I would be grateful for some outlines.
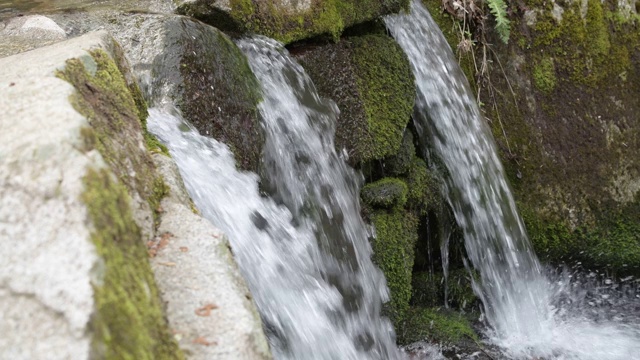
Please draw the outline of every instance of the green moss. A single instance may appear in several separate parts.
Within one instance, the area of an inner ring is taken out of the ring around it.
[[[392,208],[396,206],[404,206],[407,200],[407,194],[408,190],[405,182],[396,178],[384,178],[375,182],[365,185],[361,191],[361,196],[365,204],[378,208]]]
[[[526,4],[537,12],[537,22],[531,29],[522,22],[513,32],[514,42],[528,45],[494,48],[510,78],[509,84],[498,76],[490,78],[493,89],[481,93],[481,100],[491,106],[485,108],[503,161],[536,252],[545,260],[552,263],[580,263],[588,269],[607,269],[616,273],[636,272],[640,264],[638,239],[635,235],[638,213],[634,208],[640,202],[611,189],[629,186],[618,182],[618,176],[637,178],[639,171],[638,113],[640,106],[637,95],[640,91],[640,33],[634,16],[624,17],[612,2],[589,1],[583,13],[579,3],[563,4],[562,21],[557,21],[551,15],[551,4],[531,0]],[[541,92],[532,91],[531,83]],[[514,59],[506,65],[506,59]]]
[[[556,84],[556,80],[554,63],[552,58],[544,58],[541,62],[534,67],[533,74],[534,83],[537,88],[542,91],[546,93],[551,93],[555,88]]]
[[[394,40],[386,35],[368,35],[343,39],[339,44],[329,44],[304,53],[299,59],[316,85],[321,96],[330,98],[336,102],[341,111],[336,130],[336,146],[339,150],[347,148],[352,163],[377,159],[396,154],[402,143],[404,131],[412,113],[415,96],[415,86],[408,59]]]
[[[334,40],[338,40],[342,32],[346,27],[372,20],[388,13],[397,12],[403,8],[408,8],[409,1],[405,0],[311,0],[309,8],[305,10],[285,9],[273,2],[245,0],[231,0],[230,5],[231,11],[226,12],[207,6],[206,1],[197,1],[193,3],[185,3],[178,7],[178,13],[192,16],[224,30],[236,32],[248,32],[268,36],[286,44],[303,39],[319,36],[328,35]]]
[[[111,57],[103,49],[89,51],[90,56],[67,60],[64,70],[59,72],[58,76],[72,84],[78,92],[72,96],[71,102],[76,110],[87,118],[93,130],[93,134],[88,138],[90,131],[85,131],[85,143],[95,147],[102,155],[119,179],[130,191],[137,192],[142,198],[147,200],[152,209],[157,208],[153,203],[154,183],[158,181],[155,174],[155,168],[148,152],[140,150],[138,141],[145,132],[146,107],[143,102],[137,104],[124,76],[120,69]]]
[[[384,274],[391,294],[391,299],[387,306],[387,313],[397,327],[405,319],[409,306],[411,295],[411,282],[414,259],[414,248],[418,237],[417,230],[418,222],[414,215],[397,208],[391,211],[378,211],[373,214],[372,221],[376,230],[376,237],[372,242],[374,262],[380,267]]]
[[[228,145],[233,152],[239,169],[257,172],[261,161],[264,141],[264,134],[258,115],[257,105],[262,99],[259,83],[250,68],[246,57],[228,37],[218,30],[204,24],[186,19],[180,19],[177,43],[182,45],[182,57],[180,63],[180,73],[183,79],[184,89],[182,99],[179,105],[185,118],[197,128],[201,134],[212,137]]]
[[[99,256],[103,262],[102,272],[94,284],[94,296],[96,304],[96,310],[89,325],[93,333],[93,356],[106,359],[182,359],[183,356],[170,332],[162,311],[162,305],[148,260],[148,256],[139,229],[133,219],[126,188],[113,179],[107,171],[90,169],[84,179],[85,189],[81,199],[87,205],[89,218],[93,226],[92,238]]]
[[[361,95],[374,143],[367,158],[379,159],[385,156],[396,153],[399,149],[404,131],[412,113],[415,96],[415,88],[413,75],[407,58],[399,46],[384,36],[372,35],[354,38],[353,60],[356,68],[356,82]]]
[[[162,211],[160,204],[163,198],[169,195],[170,189],[161,176],[158,176],[154,181],[151,195],[149,199],[149,203],[154,215],[155,220],[157,221],[159,220],[159,216]]]
[[[640,274],[640,224],[637,219],[630,218],[629,214],[637,214],[637,209],[633,210],[625,209],[599,220],[596,226],[581,226],[573,229],[566,220],[561,220],[538,213],[521,204],[522,214],[531,240],[537,253],[546,260],[556,263],[563,263],[574,264],[580,262],[585,269],[603,268],[612,270],[617,275]]]
[[[385,170],[389,172],[391,175],[398,176],[405,175],[411,170],[412,161],[416,154],[413,136],[411,132],[407,128],[403,137],[402,143],[398,152],[394,155],[384,159]]]
[[[408,205],[409,209],[413,210],[422,215],[426,215],[428,210],[439,209],[442,203],[441,193],[439,188],[439,184],[437,179],[431,172],[424,161],[416,156],[413,156],[407,177],[408,191]]]
[[[447,312],[432,308],[418,308],[411,309],[407,317],[407,320],[399,334],[400,343],[407,344],[425,340],[441,344],[450,345],[459,343],[467,339],[476,342],[478,338],[477,334],[474,332],[466,318],[459,314],[451,312]]]

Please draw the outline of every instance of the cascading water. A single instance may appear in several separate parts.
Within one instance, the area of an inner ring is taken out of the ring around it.
[[[410,13],[385,17],[386,26],[408,56],[415,76],[418,91],[414,120],[422,143],[428,143],[445,165],[449,174],[445,179],[447,196],[464,235],[467,253],[473,265],[481,273],[481,282],[475,290],[484,305],[487,319],[492,328],[491,339],[506,350],[508,355],[515,358],[604,359],[630,359],[640,357],[640,329],[636,326],[608,322],[597,324],[577,314],[560,316],[554,305],[561,289],[548,280],[532,250],[500,163],[490,131],[483,120],[465,78],[441,32],[419,0],[413,0]]]
[[[334,103],[321,100],[313,85],[300,66],[291,59],[282,45],[267,38],[242,40],[239,45],[249,58],[250,65],[262,86],[264,100],[259,106],[266,134],[265,155],[265,188],[272,193],[273,199],[260,196],[257,175],[236,171],[232,155],[226,146],[212,139],[201,136],[178,116],[151,108],[148,129],[167,145],[180,170],[186,186],[195,203],[204,216],[227,233],[240,268],[249,285],[266,327],[274,356],[278,359],[393,359],[401,357],[395,346],[392,326],[388,320],[380,316],[382,300],[388,297],[384,276],[370,261],[371,251],[368,241],[369,231],[360,216],[357,175],[336,153],[333,142],[334,124],[338,109]]]

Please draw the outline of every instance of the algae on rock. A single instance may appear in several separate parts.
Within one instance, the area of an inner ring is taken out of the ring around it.
[[[407,200],[407,192],[408,192],[406,183],[399,179],[393,178],[385,178],[365,185],[361,191],[361,196],[365,204],[375,207],[382,208],[392,208],[396,206],[404,206]]]
[[[467,319],[461,315],[453,312],[441,310],[437,308],[424,308],[419,307],[411,309],[407,317],[407,321],[399,331],[398,336],[401,344],[408,344],[426,340],[440,344],[450,345],[454,344],[458,344],[466,340],[469,340],[475,343],[478,338]]]

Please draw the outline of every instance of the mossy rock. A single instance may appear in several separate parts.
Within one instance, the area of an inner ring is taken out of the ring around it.
[[[543,259],[552,263],[580,263],[590,269],[605,268],[619,274],[638,271],[640,267],[640,241],[635,234],[639,217],[640,195],[640,97],[640,18],[637,14],[625,15],[616,2],[589,0],[583,8],[579,3],[555,4],[563,8],[561,19],[552,15],[553,4],[532,0],[525,2],[529,13],[535,13],[535,22],[518,10],[509,14],[513,32],[509,45],[500,44],[497,35],[490,29],[486,34],[493,50],[489,57],[494,65],[489,88],[482,90],[479,94],[499,149],[499,153],[536,251]]]
[[[397,12],[403,9],[408,9],[409,0],[313,0],[306,2],[266,1],[252,0],[231,0],[224,4],[213,0],[188,0],[178,2],[177,13],[193,17],[210,24],[222,30],[239,33],[247,32],[268,36],[286,44],[296,41],[322,35],[327,35],[337,40],[344,29],[353,25],[373,20],[383,15]]]
[[[424,160],[414,156],[411,161],[407,176],[408,194],[408,207],[413,210],[422,215],[426,215],[429,210],[439,211],[443,204],[439,181],[433,172],[429,170]]]
[[[478,340],[478,336],[472,328],[468,320],[460,314],[453,312],[443,310],[439,308],[429,308],[417,307],[411,309],[408,313],[406,321],[398,332],[399,343],[404,344],[408,344],[420,341],[427,341],[445,345],[455,345],[466,341],[470,341],[474,342]]]
[[[336,147],[340,150],[346,147],[352,163],[382,158],[397,154],[401,146],[406,127],[412,113],[415,96],[414,78],[406,55],[393,39],[385,35],[368,35],[345,38],[338,44],[327,44],[299,53],[299,60],[317,87],[319,94],[336,102],[341,111],[337,125],[335,137]]]
[[[71,100],[74,107],[87,118],[92,128],[83,133],[86,148],[96,148],[102,155],[120,181],[134,194],[147,201],[151,210],[156,214],[160,200],[167,193],[162,180],[155,175],[155,167],[148,151],[140,151],[142,139],[139,134],[143,134],[147,150],[167,153],[166,149],[146,130],[147,107],[134,80],[127,81],[128,68],[124,64],[124,59],[118,44],[114,42],[115,62],[108,53],[101,49],[90,51],[90,57],[67,60],[64,70],[59,72],[58,76],[72,84],[78,92]]]
[[[148,204],[151,210],[157,210],[160,201],[168,190],[161,177],[157,176],[148,149],[159,151],[148,132],[145,140],[147,109],[135,82],[127,77],[128,72],[117,44],[112,43],[113,58],[103,49],[90,50],[87,56],[68,60],[58,76],[72,84],[77,91],[70,100],[75,109],[86,117],[91,127],[82,132],[84,142],[82,151],[98,150],[109,168],[89,168],[83,180],[85,188],[80,200],[87,205],[88,220],[92,226],[91,237],[103,265],[96,271],[93,286],[96,310],[90,321],[90,329],[93,335],[92,350],[93,357],[111,359],[182,359],[183,355],[171,333],[163,312],[163,307],[149,262],[144,236],[134,216],[133,208],[142,213],[139,204],[132,204],[132,197],[140,198]]]
[[[94,296],[96,304],[96,311],[91,320],[90,327],[94,334],[92,348],[94,356],[107,359],[180,359],[184,358],[170,331],[163,313],[163,307],[148,259],[147,250],[141,238],[141,233],[133,218],[127,189],[107,171],[90,169],[83,180],[86,188],[81,200],[87,204],[89,218],[94,227],[92,238],[98,254],[104,263],[100,279],[94,283]]]
[[[407,186],[405,182],[399,179],[393,178],[385,178],[378,181],[365,185],[361,191],[361,196],[365,204],[377,208],[385,208],[390,209],[397,206],[404,206],[407,200]]]
[[[405,319],[411,296],[411,282],[414,257],[414,249],[418,236],[417,232],[418,222],[413,214],[397,208],[391,211],[377,211],[372,216],[372,222],[375,226],[376,236],[372,241],[374,263],[383,271],[390,291],[391,299],[386,305],[386,312],[397,327]]]
[[[411,168],[413,159],[416,155],[416,150],[412,133],[407,129],[405,131],[399,151],[394,155],[384,159],[385,170],[394,176],[398,176],[407,175]]]
[[[199,130],[202,135],[212,137],[228,145],[234,153],[238,167],[245,170],[257,171],[261,160],[264,136],[258,114],[257,105],[261,100],[259,83],[250,69],[246,57],[226,35],[214,28],[189,19],[179,17],[165,22],[168,47],[177,52],[174,56],[179,56],[179,62],[158,59],[166,62],[167,66],[179,66],[179,74],[174,73],[177,82],[183,84],[182,93],[178,103],[184,117]],[[172,69],[168,69],[163,73],[172,74]],[[159,69],[163,69],[162,64],[157,64]]]

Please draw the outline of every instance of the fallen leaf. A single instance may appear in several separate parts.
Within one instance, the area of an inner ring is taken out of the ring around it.
[[[168,246],[170,238],[174,235],[168,232],[166,232],[158,236],[153,239],[147,242],[148,253],[151,258],[155,257],[159,251]]]
[[[201,336],[193,340],[193,343],[206,346],[214,345],[218,344],[214,341],[208,341],[203,337]]]
[[[204,317],[210,316],[211,312],[211,310],[216,309],[219,307],[215,304],[209,303],[200,308],[198,308],[195,312],[195,314],[199,316]]]
[[[176,266],[176,263],[174,262],[158,262],[158,264],[165,266],[172,267]]]
[[[182,252],[188,252],[189,248],[188,250],[188,247],[181,247],[178,249]]]

